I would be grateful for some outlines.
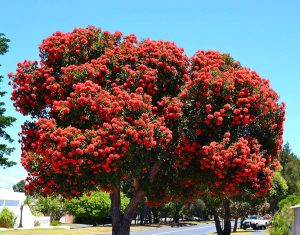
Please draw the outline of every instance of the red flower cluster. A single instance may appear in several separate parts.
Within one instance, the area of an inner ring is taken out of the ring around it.
[[[270,187],[272,174],[277,164],[276,159],[282,143],[282,138],[284,115],[284,105],[279,104],[277,94],[271,89],[267,80],[260,78],[258,74],[242,67],[229,56],[212,51],[198,51],[190,60],[173,42],[148,40],[138,41],[134,35],[124,36],[119,32],[112,34],[93,27],[77,29],[70,33],[57,32],[43,41],[40,47],[40,62],[25,61],[19,64],[15,74],[10,73],[13,87],[12,99],[17,110],[24,114],[33,116],[38,121],[24,124],[22,135],[22,163],[28,172],[27,190],[32,193],[36,191],[46,194],[59,193],[68,196],[74,196],[100,187],[108,190],[119,184],[123,180],[133,181],[139,179],[140,187],[147,191],[149,199],[169,200],[172,198],[185,197],[191,200],[198,195],[206,192],[220,196],[231,196],[248,192],[263,194]],[[149,180],[157,164],[159,181]]]
[[[171,131],[166,127],[162,118],[153,119],[151,111],[151,96],[134,93],[129,94],[118,87],[114,87],[112,92],[104,90],[98,85],[88,80],[84,83],[73,84],[74,89],[66,101],[54,101],[51,116],[57,116],[56,120],[40,118],[35,125],[33,133],[32,126],[23,129],[23,142],[22,163],[29,174],[27,181],[31,183],[26,187],[29,191],[38,189],[45,194],[55,193],[62,178],[66,181],[62,194],[70,195],[66,188],[72,189],[75,195],[80,193],[83,187],[90,189],[99,184],[103,187],[109,187],[111,177],[120,177],[120,173],[126,166],[132,156],[128,154],[135,145],[134,150],[140,153],[154,149],[164,148],[172,139]]]
[[[271,186],[271,178],[275,169],[278,165],[277,159],[282,143],[284,112],[284,104],[278,104],[278,96],[269,86],[269,82],[263,79],[256,73],[242,67],[227,55],[222,55],[217,52],[210,51],[206,52],[199,51],[192,59],[191,79],[183,90],[181,96],[184,104],[183,111],[187,127],[184,131],[177,152],[180,157],[176,163],[177,167],[183,163],[185,171],[190,171],[191,167],[197,166],[199,170],[195,175],[198,180],[193,183],[192,187],[198,188],[198,192],[209,191],[210,194],[221,196],[233,196],[242,192],[253,192],[259,194],[265,194]]]

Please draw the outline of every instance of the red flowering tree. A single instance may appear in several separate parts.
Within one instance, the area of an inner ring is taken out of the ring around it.
[[[52,194],[60,194],[66,197],[76,197],[93,190],[100,189],[111,192],[112,208],[113,234],[129,234],[131,220],[139,204],[147,196],[149,205],[154,206],[164,201],[182,198],[192,200],[202,194],[207,193],[213,196],[227,199],[240,194],[264,194],[271,185],[271,177],[277,164],[276,160],[282,141],[284,107],[278,103],[278,96],[269,86],[268,82],[249,70],[242,67],[228,56],[215,52],[198,52],[190,59],[183,54],[183,50],[169,42],[148,40],[139,42],[134,35],[124,36],[119,32],[112,34],[93,27],[77,29],[70,33],[57,32],[43,41],[40,47],[40,61],[19,63],[16,74],[10,74],[14,90],[12,96],[16,109],[25,115],[30,115],[34,120],[25,124],[21,133],[22,153],[22,163],[28,173],[26,190],[31,193]],[[133,196],[123,216],[120,212],[120,190],[123,181],[131,185]]]
[[[57,32],[45,40],[39,48],[41,61],[26,61],[18,64],[17,73],[9,75],[14,83],[12,97],[16,109],[25,115],[30,115],[34,121],[25,123],[21,132],[22,154],[22,164],[28,172],[26,190],[32,194],[36,192],[47,195],[52,194],[59,194],[69,197],[79,196],[92,190],[101,189],[111,192],[112,206],[113,234],[128,234],[132,218],[139,204],[154,184],[162,164],[169,164],[168,157],[171,153],[172,140],[177,128],[176,120],[180,117],[182,104],[178,96],[188,77],[188,59],[180,48],[169,42],[146,40],[139,42],[133,34],[125,37],[119,32],[112,34],[93,27],[77,29],[70,33]],[[123,180],[131,183],[133,196],[122,217],[120,211],[120,188]]]
[[[256,197],[266,194],[271,187],[274,171],[279,165],[278,158],[282,143],[284,112],[285,105],[279,103],[277,94],[270,88],[268,80],[263,79],[255,72],[241,66],[229,56],[210,51],[198,51],[191,59],[191,78],[180,95],[184,104],[182,119],[182,136],[177,151],[180,157],[179,161],[183,162],[185,170],[183,174],[186,178],[182,182],[185,196],[190,197],[196,194],[205,194],[222,199],[225,212],[225,224],[223,232],[216,220],[218,234],[230,234],[230,198],[241,195],[251,197]]]

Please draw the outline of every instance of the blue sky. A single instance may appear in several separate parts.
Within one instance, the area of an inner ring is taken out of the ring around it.
[[[17,62],[27,59],[32,60],[38,60],[38,46],[42,40],[58,30],[67,32],[76,27],[85,27],[89,25],[93,25],[112,32],[118,30],[126,34],[135,33],[139,39],[147,38],[169,40],[184,48],[187,55],[192,56],[198,49],[213,50],[229,53],[243,65],[256,71],[263,77],[269,79],[272,87],[287,105],[284,140],[289,142],[292,151],[300,157],[300,109],[300,26],[299,1],[260,0],[244,1],[237,0],[217,1],[186,0],[182,1],[171,0],[131,1],[123,1],[115,0],[107,1],[87,0],[83,1],[75,0],[54,0],[50,1],[34,0],[19,1],[13,0],[1,1],[0,30],[11,40],[9,52],[0,57],[0,74],[5,76],[4,81],[0,84],[1,89],[8,92],[4,99],[6,103],[7,114],[18,118],[13,127],[7,130],[16,141],[12,144],[16,149],[10,158],[19,164],[9,169],[0,169],[0,187],[9,187],[27,175],[20,163],[20,147],[17,134],[20,130],[20,126],[26,118],[15,112],[10,99],[11,88],[7,86],[8,80],[7,75],[10,71],[15,71]]]

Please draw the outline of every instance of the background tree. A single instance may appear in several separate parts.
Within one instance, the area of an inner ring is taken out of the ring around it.
[[[242,201],[232,201],[230,207],[231,215],[234,220],[233,232],[236,232],[238,224],[238,219],[241,218],[241,223],[244,221],[245,217],[246,217],[251,214],[252,209],[250,203],[240,200]]]
[[[287,196],[288,190],[287,182],[286,181],[282,176],[280,172],[281,171],[276,171],[274,177],[273,176],[272,186],[269,192],[268,198],[268,202],[269,201],[272,214],[274,215],[275,211],[278,210],[278,204],[281,200]]]
[[[163,204],[158,207],[154,208],[155,209],[159,211],[159,214],[162,219],[163,217],[163,222],[165,223],[170,222],[166,219],[171,218],[173,218],[175,213],[175,204],[172,202],[168,202],[170,203]]]
[[[45,197],[41,196],[38,196],[34,205],[34,208],[36,212],[39,212],[46,216],[50,216],[51,221],[55,221],[54,220],[58,221],[65,213],[66,212],[65,205],[63,198],[56,196],[49,196]]]
[[[22,180],[17,183],[13,185],[13,188],[14,192],[25,192],[25,180]]]
[[[296,194],[300,193],[300,159],[294,154],[290,148],[288,143],[286,143],[283,148],[280,155],[280,161],[282,168],[282,175],[286,181],[288,188],[288,194]]]
[[[16,164],[15,162],[11,161],[7,158],[6,159],[5,155],[10,155],[14,148],[11,148],[6,145],[2,140],[3,139],[9,142],[10,143],[13,141],[10,136],[5,130],[5,128],[11,126],[12,124],[16,119],[13,117],[8,116],[4,116],[6,110],[4,107],[4,102],[0,101],[0,135],[1,141],[0,146],[0,167],[10,167]],[[1,55],[5,54],[8,50],[9,47],[8,44],[10,40],[6,38],[4,34],[0,33],[0,55]],[[6,92],[2,91],[1,92],[2,88],[0,91],[0,97],[4,96]],[[0,75],[0,84],[1,84],[3,76]]]
[[[185,205],[183,209],[183,213],[186,215],[192,215],[199,218],[199,219],[204,220],[208,220],[209,213],[208,209],[205,204],[203,200],[199,199],[197,199],[197,200],[186,205]]]

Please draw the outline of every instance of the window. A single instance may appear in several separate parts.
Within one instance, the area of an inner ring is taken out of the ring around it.
[[[5,206],[19,206],[19,200],[5,200]]]
[[[0,206],[3,206],[4,204],[4,200],[0,200]]]

